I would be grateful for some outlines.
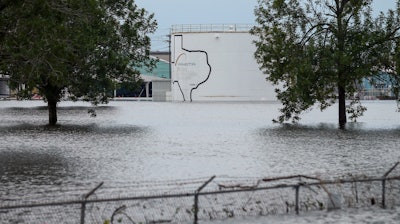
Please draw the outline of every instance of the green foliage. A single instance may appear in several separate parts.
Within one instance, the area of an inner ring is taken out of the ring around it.
[[[144,9],[138,8],[133,0],[34,0],[15,0],[11,1],[0,1],[0,73],[10,75],[11,87],[17,88],[23,85],[29,90],[36,88],[45,100],[58,102],[61,98],[67,96],[74,100],[82,99],[96,104],[106,102],[117,82],[135,86],[140,81],[138,68],[145,66],[150,68],[154,67],[156,61],[150,58],[150,40],[147,35],[155,31],[157,25],[152,14],[148,14]]]
[[[350,114],[350,119],[355,122],[356,122],[358,117],[362,116],[363,114],[367,109],[366,107],[362,106],[359,100],[357,99],[353,99],[347,107],[347,113]]]
[[[400,22],[399,9],[381,15],[377,18],[372,18],[371,0],[362,1],[344,0],[337,0],[333,1],[323,0],[316,1],[312,0],[301,1],[297,0],[259,0],[259,6],[255,11],[258,25],[251,30],[252,34],[257,36],[255,57],[262,71],[268,75],[267,80],[278,86],[276,90],[277,98],[284,104],[277,122],[291,121],[296,122],[300,119],[300,114],[317,104],[322,111],[336,102],[339,95],[339,108],[343,117],[338,119],[341,124],[346,122],[345,104],[344,100],[352,97],[357,90],[357,86],[364,78],[378,75],[380,71],[390,72],[394,92],[398,94],[399,82],[398,68],[396,64],[400,63],[399,52],[399,34]],[[352,102],[347,111],[354,120],[366,110],[362,106],[354,108],[356,102]]]

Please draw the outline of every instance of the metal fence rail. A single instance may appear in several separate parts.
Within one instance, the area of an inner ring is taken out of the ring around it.
[[[316,210],[326,210],[351,207],[379,206],[383,208],[391,208],[400,204],[400,176],[394,174],[399,163],[397,163],[380,177],[354,176],[350,175],[344,178],[325,180],[315,177],[299,175],[273,178],[255,179],[245,181],[240,179],[235,180],[213,177],[199,181],[178,182],[160,191],[144,188],[148,193],[144,193],[137,187],[139,193],[131,193],[127,195],[113,196],[101,191],[106,187],[101,183],[78,199],[66,201],[20,204],[0,203],[0,223],[102,223],[106,224],[115,223],[196,223],[200,220],[214,220],[244,216],[251,216],[306,212]]]

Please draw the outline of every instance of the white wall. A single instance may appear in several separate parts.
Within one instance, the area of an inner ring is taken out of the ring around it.
[[[182,101],[184,96],[186,101],[190,101],[190,93],[192,90],[192,101],[220,101],[224,100],[231,101],[265,101],[276,100],[274,89],[271,84],[264,80],[266,76],[258,69],[258,65],[254,58],[255,46],[253,43],[254,37],[246,32],[209,32],[205,33],[174,33],[171,38],[172,44],[171,43],[172,64],[171,68],[172,78],[172,99],[178,101]],[[210,66],[210,68],[207,63],[207,55]]]
[[[170,92],[171,90],[171,84],[170,80],[153,80],[152,83],[152,97],[154,102],[163,102],[167,100],[167,92]]]

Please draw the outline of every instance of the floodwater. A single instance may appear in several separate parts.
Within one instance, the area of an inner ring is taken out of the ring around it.
[[[24,198],[30,195],[45,195],[57,186],[73,188],[104,182],[109,185],[118,185],[126,182],[157,181],[209,177],[213,175],[235,177],[263,177],[302,174],[319,175],[323,177],[336,176],[347,173],[361,173],[381,175],[400,159],[400,114],[395,101],[367,101],[362,103],[369,109],[358,123],[349,123],[347,130],[338,130],[337,125],[337,107],[333,106],[324,112],[313,110],[304,114],[299,125],[271,123],[279,115],[280,103],[240,103],[236,102],[216,103],[161,103],[151,102],[117,101],[96,108],[97,117],[91,117],[88,111],[90,104],[66,102],[59,103],[59,127],[47,127],[47,110],[44,103],[39,101],[0,101],[0,198],[11,200]]]

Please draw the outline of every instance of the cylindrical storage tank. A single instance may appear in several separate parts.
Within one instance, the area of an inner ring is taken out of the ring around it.
[[[261,72],[257,63],[254,57],[254,53],[256,49],[254,43],[255,37],[251,35],[248,31],[238,31],[229,28],[228,30],[214,31],[208,31],[206,29],[177,32],[176,29],[172,29],[171,40],[171,68],[172,98],[176,101],[276,101],[276,98],[273,86],[265,80],[266,75]]]

